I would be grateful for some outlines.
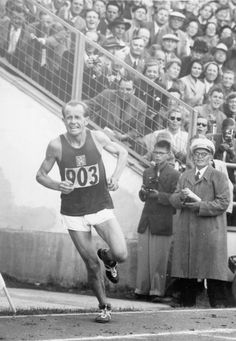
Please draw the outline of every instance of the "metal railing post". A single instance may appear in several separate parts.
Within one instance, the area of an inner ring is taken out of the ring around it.
[[[75,44],[74,67],[73,72],[72,95],[72,99],[75,100],[81,100],[82,96],[83,73],[84,71],[84,58],[85,44],[85,40],[84,35],[78,32],[76,33]]]

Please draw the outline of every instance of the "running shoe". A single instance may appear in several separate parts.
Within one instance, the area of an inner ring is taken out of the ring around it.
[[[103,305],[99,305],[100,312],[98,316],[95,318],[95,322],[100,323],[107,323],[111,321],[111,305],[109,304],[105,304]]]
[[[119,279],[119,276],[117,266],[117,262],[115,261],[107,261],[106,258],[106,254],[107,250],[105,249],[99,249],[97,252],[98,257],[102,260],[105,266],[105,270],[107,278],[113,283],[115,284],[118,283]]]

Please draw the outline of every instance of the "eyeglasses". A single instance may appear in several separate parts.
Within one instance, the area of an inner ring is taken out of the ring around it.
[[[200,122],[199,123],[198,121],[197,126],[203,125],[201,126],[205,127],[207,126],[207,124]]]
[[[200,158],[204,158],[210,154],[207,152],[195,152],[193,153],[194,157]]]
[[[172,121],[177,120],[177,121],[181,121],[181,118],[179,117],[175,117],[171,116],[169,119]]]
[[[162,156],[163,155],[168,154],[168,152],[163,152],[153,151],[153,154]]]

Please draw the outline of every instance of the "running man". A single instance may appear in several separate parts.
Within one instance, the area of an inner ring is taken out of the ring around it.
[[[105,323],[111,321],[111,306],[107,301],[99,257],[103,261],[108,279],[116,284],[119,279],[117,267],[117,262],[124,262],[127,257],[127,249],[125,239],[120,226],[113,212],[113,203],[109,191],[114,191],[118,189],[118,182],[127,161],[127,151],[120,145],[111,141],[102,131],[93,131],[87,128],[89,116],[89,110],[85,102],[71,101],[62,107],[63,120],[66,128],[66,132],[50,142],[47,148],[46,156],[36,175],[37,182],[46,187],[61,192],[61,212],[63,224],[68,230],[74,244],[85,263],[88,274],[88,280],[99,303],[100,314],[96,317],[95,322]],[[103,147],[107,151],[117,155],[117,163],[113,175],[107,180],[104,166],[101,155]],[[100,249],[96,252],[92,238],[91,229],[92,225],[102,239],[108,244],[109,249]],[[48,175],[56,162],[58,165],[61,177],[61,182],[53,179]]]

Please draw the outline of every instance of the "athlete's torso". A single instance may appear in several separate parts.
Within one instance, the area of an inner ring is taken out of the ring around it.
[[[61,213],[66,215],[75,216],[80,216],[97,212],[105,208],[113,208],[113,204],[108,190],[105,169],[101,155],[94,141],[90,130],[86,130],[86,139],[84,145],[80,148],[75,148],[71,146],[64,135],[60,135],[60,139],[62,148],[61,159],[58,163],[59,168],[62,181],[67,180],[71,181],[75,189],[69,194],[61,194]]]

